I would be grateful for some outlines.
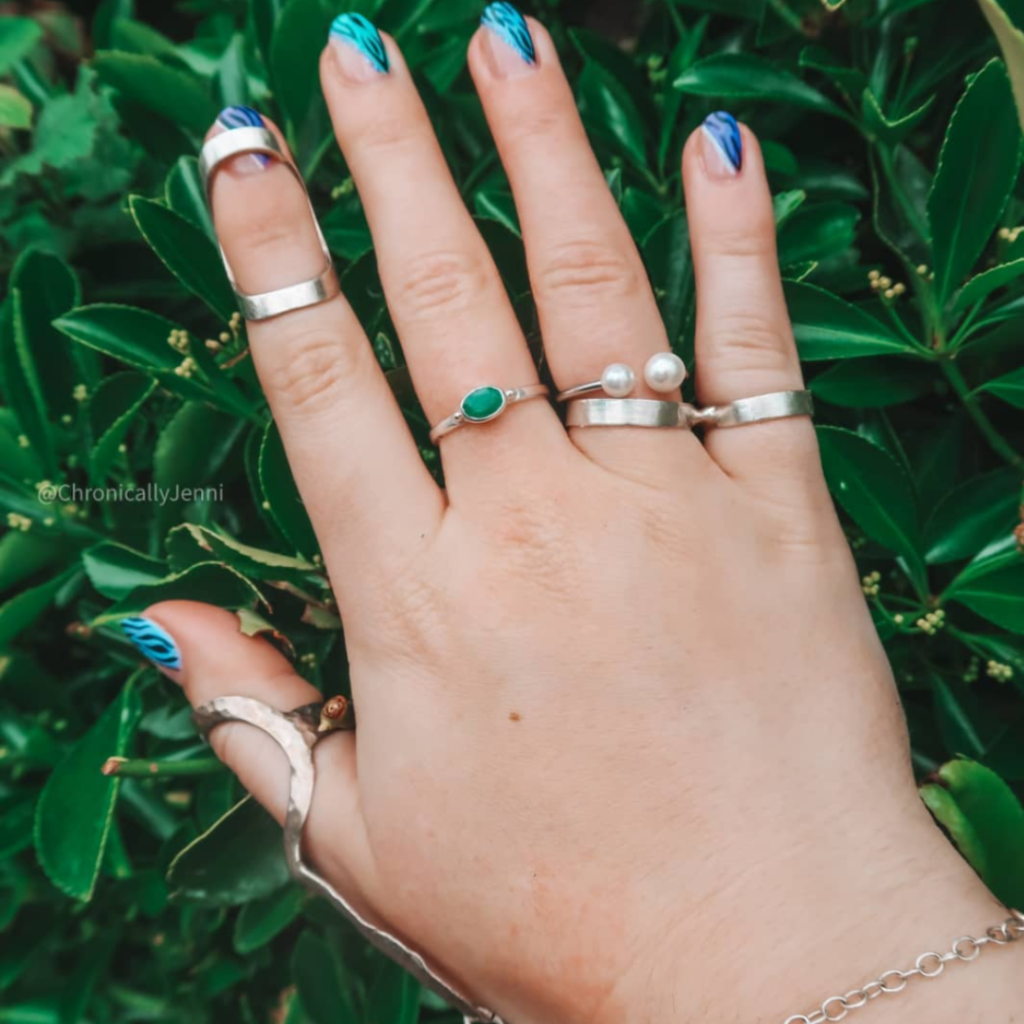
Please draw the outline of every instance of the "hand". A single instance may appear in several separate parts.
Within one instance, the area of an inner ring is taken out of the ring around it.
[[[375,920],[406,938],[484,1003],[516,1023],[780,1020],[1005,915],[933,826],[917,797],[898,697],[820,471],[813,426],[801,418],[695,435],[678,430],[565,429],[548,401],[523,402],[486,427],[464,427],[441,441],[447,489],[440,491],[425,466],[352,309],[340,298],[249,327],[252,352],[322,548],[343,619],[359,733],[334,735],[318,747],[318,786],[307,834],[309,853],[322,872]],[[398,47],[349,16],[321,55],[320,75],[336,133],[366,208],[390,309],[423,407],[432,424],[452,413],[467,390],[487,383],[510,388],[537,382],[537,370],[492,259],[462,203]],[[559,388],[594,379],[609,362],[641,367],[669,344],[641,262],[588,143],[548,33],[497,4],[501,17],[474,37],[468,61],[515,195],[547,359]],[[698,292],[696,390],[704,405],[803,386],[776,265],[772,203],[756,138],[721,115],[687,142],[683,171]],[[323,262],[302,189],[283,165],[243,155],[216,173],[212,198],[218,235],[243,291],[260,293],[317,275]],[[183,661],[166,671],[197,705],[219,695],[247,694],[286,710],[319,697],[268,643],[241,635],[231,613],[176,601],[146,612],[174,639]],[[952,1021],[1008,1006],[1013,955],[1009,951],[866,1014]],[[271,740],[242,725],[216,729],[213,746],[263,804],[283,818],[286,777]],[[227,111],[214,132],[259,115]]]

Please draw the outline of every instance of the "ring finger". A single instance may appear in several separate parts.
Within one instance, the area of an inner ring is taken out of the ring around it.
[[[548,358],[556,381],[562,389],[597,379],[608,364],[627,363],[637,376],[633,397],[679,400],[679,389],[655,390],[644,381],[644,368],[651,357],[669,351],[668,337],[640,256],[591,148],[550,35],[535,20],[525,18],[509,3],[492,3],[470,48],[470,66],[513,191],[525,240],[531,280]],[[637,454],[632,431],[578,430],[574,439],[589,449],[597,442],[603,462],[611,456],[610,446],[632,461]],[[650,431],[679,451],[673,431]],[[698,443],[690,438],[683,447],[691,454],[698,454]]]

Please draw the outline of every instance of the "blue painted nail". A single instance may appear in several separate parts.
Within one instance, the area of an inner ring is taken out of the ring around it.
[[[352,12],[338,15],[330,26],[330,40],[342,43],[357,50],[375,71],[386,75],[390,69],[389,59],[385,45],[378,29],[366,17]]]
[[[141,653],[160,667],[173,670],[179,670],[182,664],[181,655],[174,641],[166,631],[152,620],[142,617],[130,617],[120,621],[121,629]]]
[[[250,127],[265,127],[265,123],[259,112],[250,107],[242,105],[233,105],[225,108],[221,111],[216,120],[216,124],[226,130]],[[270,162],[270,158],[263,153],[248,154],[259,167],[266,167]]]
[[[703,124],[703,130],[707,139],[711,142],[713,150],[721,159],[721,170],[730,175],[738,174],[742,168],[742,137],[736,119],[729,112],[719,111],[708,115]],[[709,171],[713,173],[717,169],[709,166]]]
[[[525,63],[532,65],[536,63],[536,52],[527,22],[518,9],[508,2],[494,2],[487,6],[481,18],[481,24],[493,32],[504,42],[514,50]]]
[[[217,122],[222,128],[229,129],[248,127],[264,127],[264,121],[259,112],[250,107],[242,105],[235,105],[224,108],[217,117]]]

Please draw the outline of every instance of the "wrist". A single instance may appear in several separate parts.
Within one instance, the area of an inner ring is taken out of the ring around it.
[[[856,825],[856,833],[819,838],[808,853],[794,843],[790,864],[752,871],[676,928],[657,954],[658,966],[639,998],[642,1012],[630,1019],[716,1022],[748,1019],[780,1024],[795,1015],[812,1015],[828,998],[850,992],[892,970],[910,970],[923,952],[948,953],[955,939],[968,934],[979,937],[1009,915],[933,823],[923,806],[903,813],[888,831],[876,820],[868,830]],[[1024,943],[1004,947],[988,946],[972,964],[952,963],[939,979],[917,979],[903,991],[874,1001],[855,1012],[863,1024],[889,1024],[910,1014],[931,1024],[959,1024],[966,1019],[1003,1020],[1014,993],[1019,1000]]]

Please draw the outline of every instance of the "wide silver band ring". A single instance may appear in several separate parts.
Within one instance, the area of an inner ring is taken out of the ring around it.
[[[567,406],[566,423],[568,427],[603,427],[620,426],[689,429],[692,408],[685,403],[647,399],[619,398],[572,399]]]
[[[240,311],[247,321],[263,320],[327,301],[337,295],[340,289],[329,250],[310,202],[310,211],[326,266],[317,277],[256,295],[240,291],[222,245],[220,251],[227,276],[238,301]],[[297,168],[282,150],[275,135],[266,128],[251,126],[224,131],[209,139],[202,148],[199,158],[199,166],[207,202],[210,207],[210,188],[213,176],[219,166],[232,157],[243,154],[259,154],[279,161],[291,171],[307,196],[304,182]]]
[[[794,390],[770,393],[737,400],[721,406],[712,406],[691,410],[691,423],[695,426],[719,428],[733,427],[779,419],[803,416],[813,416],[814,408],[811,392],[806,390]]]
[[[490,422],[504,413],[509,406],[531,399],[549,395],[550,389],[545,384],[534,384],[516,388],[502,389],[489,385],[474,389],[466,394],[461,401],[457,411],[434,426],[430,432],[430,440],[435,443],[441,438],[464,426]]]
[[[290,782],[283,838],[287,865],[292,876],[303,886],[324,899],[352,923],[358,932],[377,949],[398,963],[426,987],[454,1006],[469,1023],[504,1024],[492,1011],[479,1006],[442,978],[426,960],[402,941],[369,921],[326,880],[304,862],[302,848],[303,832],[312,802],[316,772],[313,749],[323,737],[340,728],[352,728],[351,720],[324,724],[335,701],[351,707],[343,698],[302,706],[290,712],[282,712],[254,698],[239,696],[228,696],[215,699],[194,709],[193,718],[201,734],[206,737],[218,723],[243,721],[270,735],[284,752],[290,767]]]

